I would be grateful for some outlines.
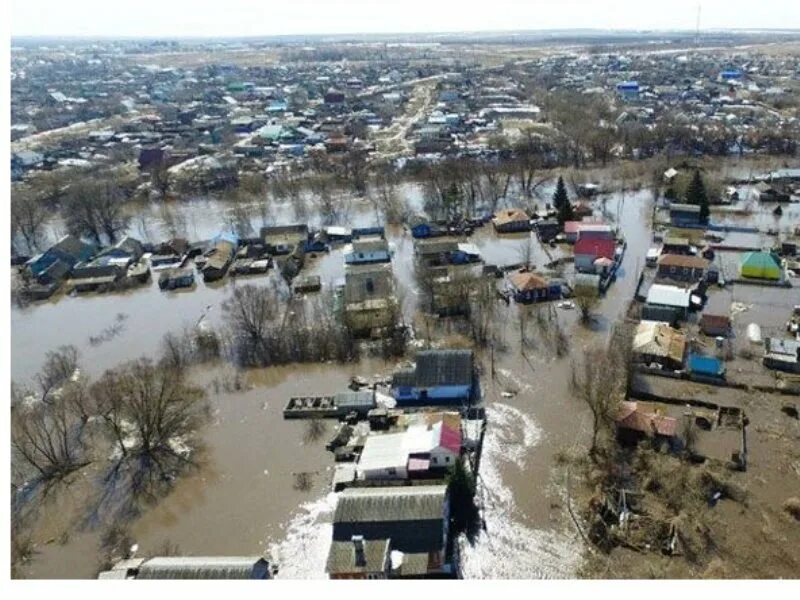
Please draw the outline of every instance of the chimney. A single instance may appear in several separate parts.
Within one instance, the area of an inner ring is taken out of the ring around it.
[[[364,537],[361,535],[353,535],[351,539],[354,547],[355,559],[355,565],[361,567],[366,567],[366,559],[364,549]]]

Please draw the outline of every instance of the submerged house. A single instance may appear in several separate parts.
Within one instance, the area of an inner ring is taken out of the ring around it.
[[[648,291],[646,302],[646,307],[662,307],[666,308],[678,318],[685,318],[688,312],[691,301],[691,290],[672,285],[658,284],[653,284]],[[672,322],[674,319],[657,319]]]
[[[783,272],[779,258],[770,252],[747,252],[742,255],[740,266],[740,272],[742,277],[749,278],[771,280],[776,281],[782,278]]]
[[[604,274],[610,269],[609,260],[613,266],[616,250],[616,244],[613,239],[601,238],[587,238],[579,237],[574,246],[575,260],[575,270],[582,273],[597,273]]]
[[[325,566],[330,578],[365,578],[394,577],[421,578],[451,573],[452,567],[447,554],[450,516],[449,496],[446,485],[406,486],[354,488],[345,489],[339,496],[333,518],[332,543]]]
[[[206,253],[206,260],[201,269],[204,280],[208,282],[221,279],[226,273],[233,260],[236,250],[236,246],[231,240],[221,239],[216,242],[211,250]]]
[[[473,354],[471,350],[454,350],[432,350],[420,351],[417,355],[414,369],[395,373],[392,382],[392,393],[399,405],[466,405],[472,400],[475,383],[475,374],[473,364]]]
[[[641,321],[638,326],[634,337],[632,350],[636,361],[649,364],[657,363],[660,367],[679,371],[683,366],[687,343],[685,335],[664,323],[649,321]]]
[[[240,557],[230,556],[214,557],[170,556],[168,557],[140,558],[126,559],[118,562],[111,569],[100,573],[97,579],[149,579],[153,580],[180,579],[184,580],[201,579],[219,580],[228,579],[272,579],[273,570],[267,560],[259,556]]]
[[[26,264],[26,268],[31,275],[39,284],[46,285],[56,284],[64,280],[71,270],[77,263],[90,260],[96,251],[96,247],[83,241],[73,235],[67,235],[43,253],[31,258]]]
[[[516,302],[521,303],[528,303],[560,299],[562,295],[561,284],[557,282],[550,282],[542,276],[528,271],[518,271],[509,276],[509,282],[510,290],[513,295]]]
[[[347,265],[378,263],[385,263],[391,261],[391,256],[387,240],[382,238],[374,237],[372,238],[360,238],[353,241],[350,247],[344,250],[344,260]]]
[[[180,268],[171,268],[161,272],[158,281],[159,288],[163,291],[192,287],[195,280],[194,271],[189,268],[182,269]]]
[[[676,203],[672,203],[669,209],[670,221],[671,225],[678,227],[686,227],[697,226],[703,223],[700,215],[701,209],[699,205]]]
[[[524,210],[515,208],[505,209],[496,212],[492,220],[495,230],[499,233],[522,232],[531,230],[531,223],[530,218]]]
[[[123,278],[131,261],[130,257],[118,258],[111,256],[100,256],[91,261],[76,264],[70,273],[69,286],[79,292],[92,291],[102,287],[111,285]]]
[[[702,280],[705,276],[709,265],[709,261],[700,256],[673,254],[665,254],[660,256],[657,262],[657,276],[662,279],[668,279],[683,282],[696,283]]]
[[[651,405],[641,402],[622,401],[614,420],[618,439],[624,443],[636,443],[641,440],[650,437],[669,441],[678,439],[678,421],[673,417],[665,416]]]
[[[293,225],[289,225],[262,227],[259,235],[271,253],[279,255],[289,254],[298,248],[304,249],[306,241],[308,241],[309,235],[308,226],[305,224],[297,224]]]
[[[395,296],[394,283],[392,272],[388,265],[377,265],[377,266],[348,271],[345,276],[345,283],[342,293],[342,307],[343,319],[347,327],[357,335],[373,335],[394,326],[397,315],[397,304]]]

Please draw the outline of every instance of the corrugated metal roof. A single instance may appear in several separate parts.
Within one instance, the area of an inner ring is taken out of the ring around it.
[[[448,385],[468,385],[472,383],[473,355],[472,350],[427,350],[418,353],[416,359],[416,386],[421,387],[430,387]]]
[[[443,485],[433,486],[414,486],[390,488],[349,488],[340,495],[334,515],[334,523],[438,520],[443,518],[445,501],[447,494],[447,486]]]
[[[259,556],[231,557],[155,557],[144,562],[138,569],[137,579],[263,579],[269,577],[269,566],[266,560]]]
[[[356,553],[354,541],[332,541],[330,548],[325,571],[331,574],[372,573],[382,573],[387,567],[390,548],[390,542],[387,538],[379,540],[363,540],[364,558],[364,564],[356,565]]]

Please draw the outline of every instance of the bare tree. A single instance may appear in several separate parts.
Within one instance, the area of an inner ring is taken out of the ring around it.
[[[70,380],[76,373],[78,366],[78,351],[73,345],[60,346],[56,351],[48,351],[46,354],[45,362],[40,372],[36,375],[36,380],[40,389],[40,399],[44,402],[50,401],[53,393]]]
[[[617,393],[617,381],[620,375],[609,370],[610,366],[607,353],[604,348],[592,348],[584,353],[581,363],[573,362],[571,386],[574,394],[589,408],[592,416],[592,434],[589,454],[593,459],[597,456],[600,437],[604,434],[609,432],[619,403],[621,399]]]
[[[34,252],[39,249],[44,227],[49,217],[49,213],[41,202],[31,190],[15,188],[12,191],[10,207],[10,216],[12,232],[12,243],[16,233],[20,234],[24,240],[28,252]]]
[[[60,398],[48,404],[38,403],[32,406],[18,406],[12,411],[11,438],[12,456],[17,457],[43,481],[59,479],[81,468],[89,463],[83,438],[83,428],[86,421],[74,408],[73,404],[64,398]]]
[[[208,416],[204,390],[187,382],[185,372],[159,365],[143,358],[107,372],[92,385],[91,392],[99,414],[117,451],[118,459],[109,476],[112,480],[126,468],[131,477],[132,493],[151,493],[155,482],[170,480],[181,467],[189,463],[190,441]]]
[[[592,435],[590,449],[590,455],[595,461],[598,456],[600,438],[611,432],[620,402],[627,397],[633,373],[631,366],[632,344],[632,329],[628,324],[622,323],[613,328],[606,347],[596,346],[585,351],[582,360],[573,362],[571,374],[571,388],[576,397],[586,404],[592,414]]]
[[[68,228],[77,235],[88,235],[100,245],[103,241],[103,234],[113,245],[120,233],[127,229],[130,219],[124,212],[124,206],[125,196],[123,190],[113,181],[109,179],[86,179],[71,185],[64,210]]]

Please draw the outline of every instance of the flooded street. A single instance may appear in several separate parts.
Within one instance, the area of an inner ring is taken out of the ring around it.
[[[276,367],[244,373],[240,392],[232,389],[236,376],[232,367],[203,368],[196,378],[208,389],[214,418],[203,434],[205,445],[199,469],[178,481],[173,492],[131,524],[130,533],[142,554],[156,553],[168,543],[186,554],[264,554],[275,559],[285,578],[322,578],[331,532],[331,519],[336,497],[330,490],[333,460],[323,446],[334,430],[331,422],[323,439],[310,443],[304,439],[304,421],[284,421],[281,410],[291,395],[328,393],[345,389],[352,375],[389,374],[395,365],[370,358],[359,363]],[[463,571],[466,578],[571,577],[580,563],[581,543],[573,524],[565,519],[563,482],[554,468],[555,452],[579,440],[586,431],[583,405],[572,399],[568,389],[570,360],[534,350],[522,358],[515,332],[513,306],[498,305],[508,347],[496,358],[498,377],[482,379],[489,421],[480,473],[480,497],[485,528],[472,545],[462,545]],[[19,382],[29,381],[40,367],[47,351],[63,344],[73,344],[79,349],[81,366],[92,378],[125,360],[157,354],[163,334],[203,320],[213,327],[222,326],[221,304],[236,283],[228,280],[215,286],[198,281],[196,289],[177,293],[161,293],[155,283],[127,293],[65,297],[12,310],[12,377]],[[74,513],[80,485],[52,499],[40,524],[38,552],[25,573],[31,577],[92,577],[97,569],[98,531],[65,532],[70,528],[62,514]],[[618,216],[629,247],[616,281],[603,301],[598,328],[602,332],[615,320],[633,294],[641,259],[650,243],[648,224],[650,193],[610,198],[608,211]],[[409,315],[416,305],[413,275],[413,243],[409,234],[391,227],[386,234],[394,250],[393,267]],[[499,237],[488,226],[469,238],[481,251],[487,264],[517,264],[528,235]],[[345,275],[340,247],[310,260],[304,273],[320,275],[325,286],[333,285]],[[575,353],[597,336],[577,325],[575,311],[557,310]],[[213,213],[197,220],[200,235],[212,235],[220,229]],[[311,473],[311,485],[301,490],[294,485],[296,473]],[[534,262],[540,267],[551,258],[535,241]],[[512,383],[517,392],[511,399],[501,395]],[[273,274],[239,280],[257,284]],[[371,225],[370,214],[362,214],[357,223]],[[489,373],[487,357],[482,356],[483,372]]]

